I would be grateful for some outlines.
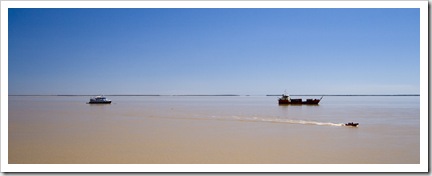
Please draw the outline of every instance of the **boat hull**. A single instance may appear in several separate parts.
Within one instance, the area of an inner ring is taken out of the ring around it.
[[[360,124],[358,123],[346,123],[345,126],[356,127]]]
[[[86,104],[111,104],[111,101],[106,101],[104,102],[89,102]]]
[[[304,105],[302,104],[309,105],[318,105],[320,101],[320,99],[309,99],[305,101],[302,101],[300,98],[299,101],[295,99],[290,100],[292,101],[286,100],[278,100],[279,104],[282,105],[290,104],[297,105]]]

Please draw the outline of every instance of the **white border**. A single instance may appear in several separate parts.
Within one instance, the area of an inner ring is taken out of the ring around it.
[[[429,153],[429,132],[428,134],[429,126],[429,107],[428,103],[429,96],[428,92],[429,87],[428,83],[429,77],[429,70],[428,66],[429,66],[428,50],[429,48],[428,43],[429,39],[428,32],[428,3],[426,2],[420,9],[420,96],[420,140],[420,163],[424,165],[425,167],[429,165],[429,157],[428,159]]]
[[[371,2],[363,1],[2,1],[3,7],[4,9],[11,8],[419,8],[426,5],[427,7],[427,1],[375,1]]]
[[[428,74],[428,1],[186,1],[67,1],[1,1],[1,8],[1,118],[1,172],[428,172]],[[420,8],[420,103],[421,107],[420,118],[420,164],[327,164],[323,165],[317,164],[238,164],[233,165],[227,164],[55,164],[55,166],[51,164],[8,164],[8,88],[8,8]]]
[[[243,164],[9,164],[6,170],[1,172],[84,172],[427,172],[427,168],[421,165],[415,164],[321,164]]]
[[[8,29],[8,11],[4,2],[1,2],[0,10],[1,16],[1,22],[0,26],[1,36],[0,35],[1,43],[1,47],[0,51],[1,55],[1,61],[0,65],[1,69],[1,75],[0,73],[1,79],[0,94],[1,101],[0,105],[1,107],[0,111],[1,115],[1,120],[0,124],[1,126],[0,131],[1,138],[0,136],[1,151],[0,156],[1,154],[1,159],[0,163],[1,165],[0,169],[3,173],[7,170],[6,168],[8,161],[8,121]]]

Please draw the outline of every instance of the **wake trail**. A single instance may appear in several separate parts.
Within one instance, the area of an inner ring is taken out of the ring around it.
[[[309,125],[330,126],[347,126],[343,123],[320,122],[316,121],[300,120],[285,119],[273,118],[251,117],[231,116],[230,117],[226,116],[212,116],[203,118],[203,116],[199,115],[200,116],[190,117],[180,117],[182,118],[176,117],[163,117],[147,116],[147,118],[159,118],[176,119],[180,119],[201,120],[211,120],[232,121],[236,121],[253,122],[257,122],[278,123],[299,124],[305,125]]]
[[[307,125],[311,125],[330,126],[345,126],[345,124],[344,123],[340,123],[322,122],[315,121],[299,120],[281,119],[270,119],[255,117],[241,117],[235,116],[234,119],[241,121],[259,122],[263,122],[280,123],[299,124]]]

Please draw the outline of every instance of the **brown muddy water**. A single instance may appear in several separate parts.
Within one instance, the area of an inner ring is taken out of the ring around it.
[[[319,106],[295,105],[278,106],[277,97],[259,96],[112,96],[113,103],[109,105],[92,105],[86,104],[90,97],[78,96],[9,96],[8,133],[8,158],[9,164],[188,164],[381,164],[420,164],[420,96],[325,96]],[[359,127],[347,127],[342,124],[353,121],[360,123]]]

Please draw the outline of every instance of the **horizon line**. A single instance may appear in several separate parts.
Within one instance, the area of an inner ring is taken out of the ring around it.
[[[258,95],[248,94],[105,94],[102,96],[280,96],[283,94],[262,94]],[[420,96],[420,94],[292,94],[289,96]],[[98,96],[102,94],[14,94],[12,95],[7,95],[10,96]]]

